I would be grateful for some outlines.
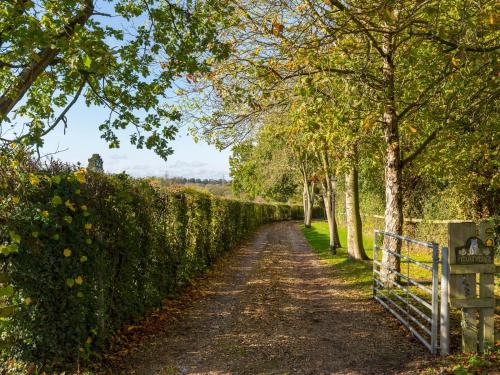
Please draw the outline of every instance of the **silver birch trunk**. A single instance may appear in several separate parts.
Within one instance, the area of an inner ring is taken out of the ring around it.
[[[309,205],[310,200],[309,197],[309,193],[308,184],[306,179],[304,179],[303,188],[303,199],[304,225],[307,228],[311,227],[310,226],[309,214],[310,210]]]

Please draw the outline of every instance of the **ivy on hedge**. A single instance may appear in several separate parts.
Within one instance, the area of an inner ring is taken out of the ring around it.
[[[147,180],[133,179],[124,174],[112,176],[71,168],[49,168],[44,171],[27,172],[14,161],[0,183],[4,194],[0,197],[0,244],[5,250],[0,257],[1,271],[7,274],[13,291],[8,303],[16,306],[14,315],[0,321],[0,339],[6,344],[3,355],[27,361],[57,365],[72,362],[79,358],[91,358],[101,351],[115,331],[124,324],[144,314],[147,310],[160,305],[163,299],[213,262],[217,257],[237,244],[245,234],[264,222],[302,217],[302,208],[284,205],[262,204],[223,199],[189,189],[166,190]],[[10,246],[15,246],[15,251],[5,251]]]

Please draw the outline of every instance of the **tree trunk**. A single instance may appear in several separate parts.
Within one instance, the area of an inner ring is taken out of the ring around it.
[[[362,236],[362,225],[360,212],[359,199],[358,176],[357,167],[354,165],[346,175],[346,217],[347,227],[348,255],[350,258],[364,260],[368,259],[363,245]]]
[[[334,206],[332,203],[332,196],[330,191],[326,191],[323,196],[328,225],[329,233],[329,247],[333,254],[336,254],[337,243],[336,239],[338,239],[338,235],[336,229],[335,215]]]
[[[308,189],[308,196],[307,194],[308,200],[308,210],[306,220],[306,227],[310,227],[312,222],[313,211],[314,203],[314,182],[310,182],[307,187]]]
[[[301,171],[303,179],[303,201],[304,221],[304,225],[307,229],[311,227],[313,209],[314,201],[314,182],[309,180],[309,175],[304,164],[301,167]]]
[[[334,222],[334,240],[336,248],[340,248],[342,247],[339,236],[338,227],[337,222],[335,216],[335,211],[333,216]]]
[[[394,91],[395,69],[393,62],[394,42],[391,34],[385,33],[382,38],[382,47],[385,54],[383,66],[383,74],[385,93],[385,98],[383,119],[385,146],[385,191],[386,201],[384,218],[385,222],[384,231],[394,233],[401,235],[403,222],[401,180],[402,174],[402,166],[400,158],[400,145],[398,129],[398,120],[396,112],[396,107]],[[382,270],[382,279],[387,281],[398,279],[394,273],[391,274],[389,268],[400,271],[400,259],[384,251],[382,260],[384,267]],[[385,236],[383,245],[385,249],[399,254],[401,249],[401,241]]]
[[[307,228],[311,227],[310,226],[309,213],[310,212],[309,205],[309,201],[310,201],[309,197],[309,193],[308,184],[306,180],[307,179],[304,179],[303,188],[303,202],[304,222],[304,226]]]
[[[324,193],[323,197],[328,224],[329,229],[330,243],[330,248],[335,255],[336,253],[336,248],[341,247],[335,215],[335,188],[333,179],[331,175],[329,163],[326,153],[324,151],[320,153],[323,168],[324,178],[322,182]]]

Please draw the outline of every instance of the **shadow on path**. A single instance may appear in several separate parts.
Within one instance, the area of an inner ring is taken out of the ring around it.
[[[116,373],[148,375],[159,374],[369,374],[418,373],[419,361],[425,361],[428,357],[424,349],[400,329],[382,308],[368,299],[360,297],[358,292],[332,276],[332,270],[314,254],[294,222],[281,222],[264,226],[257,231],[253,238],[217,265],[201,289],[199,296],[184,308],[178,320],[166,321],[157,334],[125,357],[126,361]]]

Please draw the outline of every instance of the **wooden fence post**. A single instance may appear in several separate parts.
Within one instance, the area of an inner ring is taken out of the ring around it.
[[[472,222],[450,223],[448,227],[448,234],[450,269],[450,302],[452,307],[462,308],[462,351],[471,353],[484,350],[486,344],[494,343],[494,330],[493,325],[495,300],[493,292],[494,274],[495,270],[493,242],[483,236],[492,231],[486,226],[481,226],[480,234],[476,229],[476,225]],[[479,274],[480,282],[480,289],[479,298],[477,298],[476,274]]]
[[[495,311],[495,304],[491,307],[480,309],[479,314],[479,351],[483,352],[486,346],[492,346],[495,341],[494,321]],[[494,287],[494,273],[480,273],[480,298],[495,300]],[[479,235],[483,242],[486,248],[490,248],[493,254],[493,263],[494,261],[494,222],[481,222],[479,229]]]
[[[440,353],[443,357],[449,355],[450,347],[449,318],[449,252],[447,247],[442,247],[441,272],[441,293],[440,316]]]

